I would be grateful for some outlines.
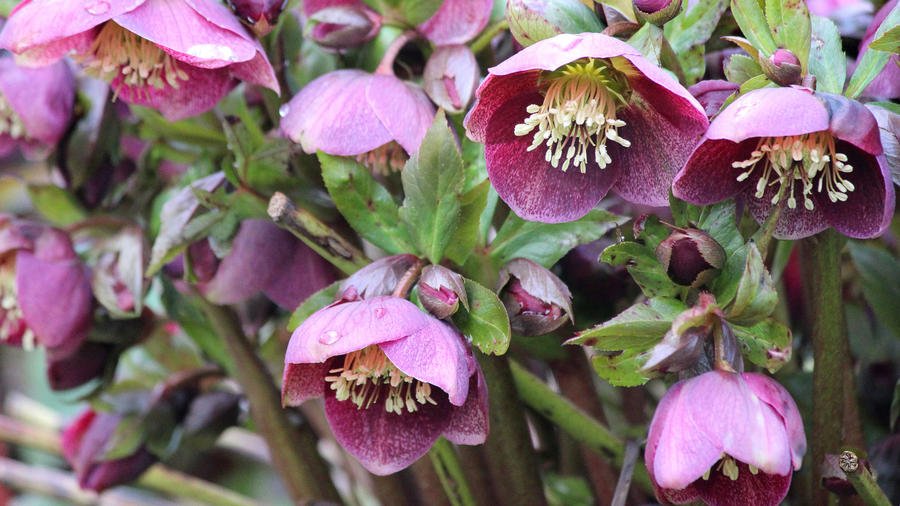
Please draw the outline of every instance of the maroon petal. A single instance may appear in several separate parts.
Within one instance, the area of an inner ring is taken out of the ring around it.
[[[286,232],[288,243],[293,251],[289,258],[275,258],[271,260],[276,264],[277,270],[264,286],[263,291],[268,298],[283,308],[289,310],[293,310],[314,293],[334,282],[338,278],[332,266],[307,246]]]
[[[284,369],[282,385],[282,406],[298,406],[307,400],[324,396],[326,389],[326,383],[324,379],[328,371],[328,365],[324,363],[318,364],[302,364],[286,363]]]
[[[115,78],[111,85],[121,99],[129,103],[150,107],[159,110],[167,120],[176,121],[205,112],[213,108],[236,84],[227,69],[204,69],[181,64],[180,68],[189,75],[188,81],[180,81],[177,89],[167,84],[161,89],[148,84],[136,87],[125,84],[121,75]]]
[[[826,208],[833,205],[826,195],[814,191],[812,198],[814,205],[814,211],[809,211],[804,208],[802,198],[798,198],[797,208],[793,209],[788,208],[786,204],[782,207],[774,234],[775,238],[792,240],[811,236],[828,228],[828,223],[823,215]],[[768,186],[765,192],[761,198],[755,198],[755,182],[745,186],[745,190],[740,197],[751,215],[760,223],[765,222],[775,206],[770,202],[777,193],[779,188],[777,184]]]
[[[696,142],[705,132],[709,124],[707,117],[703,108],[690,92],[668,73],[642,56],[638,55],[627,54],[622,57],[631,65],[623,65],[620,59],[612,59],[613,66],[626,74],[632,90],[640,96],[681,131],[689,140],[685,142]]]
[[[732,480],[720,472],[711,472],[709,480],[698,480],[691,485],[703,501],[710,506],[730,506],[740,504],[759,506],[779,506],[787,494],[791,480],[791,473],[784,476],[759,472],[755,474],[751,473],[748,466],[738,461],[739,474],[737,480]]]
[[[48,353],[47,362],[47,371],[48,383],[53,390],[64,390],[77,387],[103,375],[107,362],[112,352],[112,345],[103,343],[85,342],[74,352],[69,355],[61,357],[55,357],[56,353]]]
[[[325,414],[338,443],[370,472],[377,475],[387,475],[406,468],[425,454],[446,428],[450,419],[450,405],[441,393],[432,391],[432,396],[437,401],[437,405],[419,405],[418,410],[412,413],[406,412],[400,415],[384,410],[384,395],[366,409],[359,409],[351,401],[338,401],[330,389],[325,394]]]
[[[708,117],[713,117],[718,113],[725,101],[739,89],[738,85],[729,81],[712,79],[714,80],[704,80],[688,88],[688,90],[698,101],[704,109]]]
[[[880,236],[890,224],[894,212],[895,200],[895,190],[884,155],[875,157],[861,152],[845,144],[839,142],[837,146],[838,151],[847,154],[849,163],[854,167],[854,171],[846,176],[856,189],[848,194],[848,201],[832,203],[826,197],[817,199],[817,205],[823,205],[822,213],[827,223],[841,233],[850,237],[862,239]]]
[[[536,92],[531,94],[523,94],[507,101],[492,115],[488,124],[485,151],[488,174],[492,184],[500,196],[518,216],[528,220],[555,223],[575,220],[587,214],[606,194],[615,182],[618,175],[617,163],[600,170],[592,158],[584,174],[572,167],[566,172],[552,166],[545,159],[545,150],[541,148],[526,151],[532,140],[531,135],[519,137],[514,135],[514,126],[524,120],[527,115],[526,108],[529,104],[542,103],[543,97]]]
[[[445,0],[435,14],[419,27],[419,31],[434,44],[440,46],[458,44],[464,44],[473,38],[484,29],[489,20],[493,5],[492,0]]]
[[[371,76],[366,89],[366,96],[369,106],[383,126],[388,131],[392,138],[400,144],[408,154],[415,154],[418,150],[420,144],[433,120],[435,112],[434,108],[424,91],[417,86],[400,80],[392,76],[376,74]]]
[[[478,445],[485,442],[490,430],[488,404],[488,390],[481,370],[475,362],[476,372],[474,377],[470,378],[468,395],[465,404],[451,410],[449,425],[444,431],[443,436],[455,444]],[[474,363],[474,358],[470,357],[470,361]]]
[[[88,409],[82,413],[64,429],[61,435],[61,443],[63,456],[73,466],[77,459],[80,451],[81,443],[85,434],[90,427],[97,414],[94,410]]]
[[[482,143],[486,141],[489,121],[496,111],[510,100],[521,95],[531,96],[538,91],[538,80],[541,74],[537,71],[520,73],[504,76],[489,74],[476,91],[476,102],[467,115],[464,122],[468,137],[473,141]]]
[[[104,462],[90,467],[87,472],[81,474],[79,478],[79,485],[84,489],[99,492],[115,486],[128,483],[137,479],[150,467],[157,462],[157,458],[150,453],[142,446],[138,451],[128,457]]]
[[[871,111],[859,102],[842,96],[824,93],[819,93],[815,96],[822,101],[830,117],[830,124],[829,128],[833,136],[842,141],[847,142],[872,155],[879,155],[883,153],[878,123]]]
[[[710,125],[705,137],[709,139],[725,139],[738,142],[751,138],[801,135],[806,133],[829,130],[830,121],[828,111],[808,88],[762,88],[744,94],[723,110]],[[791,110],[790,114],[784,113]]]
[[[747,159],[756,145],[756,140],[738,143],[727,140],[714,140],[704,139],[696,148],[684,166],[674,179],[672,189],[675,196],[692,204],[707,205],[722,201],[739,193],[745,185],[736,179],[740,171],[731,166],[732,162]]]

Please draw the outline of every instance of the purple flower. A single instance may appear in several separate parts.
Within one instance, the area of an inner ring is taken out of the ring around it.
[[[863,92],[863,96],[887,100],[900,98],[900,57],[895,50],[883,69],[870,83]],[[898,0],[892,0],[879,9],[865,33],[860,45],[857,64],[869,48],[869,44],[873,41],[876,32],[891,11],[897,6]]]
[[[371,74],[359,70],[347,69],[330,72],[312,81],[288,102],[288,109],[281,122],[282,132],[292,140],[300,144],[305,152],[314,153],[320,150],[331,155],[355,156],[363,163],[379,172],[401,169],[409,156],[416,152],[434,116],[435,109],[422,90],[391,75]]]
[[[813,92],[805,87],[759,89],[741,96],[718,115],[673,184],[674,196],[695,204],[707,205],[733,197],[743,202],[757,221],[763,222],[776,204],[781,204],[781,214],[776,225],[775,235],[780,238],[795,239],[809,236],[831,227],[850,237],[861,238],[878,236],[889,224],[894,208],[894,192],[874,117],[862,104],[841,96]]]
[[[675,384],[661,400],[650,426],[645,452],[645,459],[659,502],[681,504],[699,500],[711,505],[750,504],[761,506],[780,504],[788,490],[793,470],[799,469],[806,449],[806,442],[802,421],[794,401],[783,387],[769,377],[754,373],[739,374],[720,371],[711,371]]]
[[[75,95],[75,81],[65,61],[44,68],[34,69],[18,66],[10,55],[0,56],[0,157],[8,154],[18,145],[30,156],[39,156],[58,142],[65,132],[71,120]]]
[[[688,88],[689,92],[695,97],[705,110],[707,116],[711,118],[717,114],[727,99],[740,89],[738,85],[729,81],[714,79],[701,81]]]
[[[670,182],[709,123],[700,104],[675,80],[624,42],[601,34],[587,33],[578,35],[563,34],[537,42],[492,69],[476,93],[477,102],[465,120],[468,135],[473,141],[484,142],[488,174],[500,197],[522,218],[545,222],[562,222],[578,219],[591,210],[610,189],[630,202],[658,206],[667,205]]]
[[[367,6],[360,0],[304,0],[303,5],[303,13],[313,25],[308,31],[308,38],[323,46],[336,49],[344,49],[360,45],[371,40],[379,33],[382,22],[381,16]]]
[[[482,444],[488,433],[487,391],[480,371],[461,334],[450,326],[424,313],[407,300],[391,296],[378,296],[369,299],[341,300],[313,314],[292,335],[285,358],[282,398],[285,405],[295,406],[310,398],[325,396],[325,413],[338,442],[373,474],[386,475],[405,468],[425,454],[438,437],[443,436],[456,444]]]
[[[36,66],[49,64],[70,53],[86,67],[87,71],[109,81],[117,96],[130,103],[156,108],[168,119],[177,120],[209,110],[236,84],[235,78],[279,91],[277,80],[260,44],[247,33],[227,7],[214,0],[75,0],[64,2],[49,0],[24,0],[13,10],[0,36],[0,46],[14,52],[20,61]]]

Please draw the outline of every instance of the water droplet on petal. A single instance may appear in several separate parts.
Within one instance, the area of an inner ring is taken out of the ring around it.
[[[326,345],[330,345],[335,343],[342,337],[336,330],[332,330],[326,332],[319,336],[319,343]]]
[[[289,104],[284,104],[279,108],[278,112],[280,117],[285,117],[290,112],[290,108]]]
[[[386,314],[386,310],[383,308],[379,307],[374,309],[374,315],[376,319],[380,319],[381,318]]]
[[[90,14],[95,15],[102,15],[108,12],[110,8],[110,4],[106,1],[100,0],[86,7],[86,11]]]

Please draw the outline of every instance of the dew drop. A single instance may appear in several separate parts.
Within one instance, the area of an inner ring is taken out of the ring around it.
[[[102,15],[108,12],[110,8],[110,4],[106,1],[100,0],[86,7],[86,11],[90,14],[95,15]]]
[[[279,108],[278,112],[280,117],[285,117],[290,111],[290,105],[288,104],[284,104]]]
[[[386,314],[386,310],[383,308],[379,307],[374,309],[374,315],[376,319],[380,319]]]
[[[321,344],[330,345],[335,343],[342,337],[336,330],[332,330],[326,332],[319,336],[319,341]]]

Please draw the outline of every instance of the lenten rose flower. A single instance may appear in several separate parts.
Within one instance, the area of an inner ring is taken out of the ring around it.
[[[630,202],[655,206],[667,205],[671,180],[684,162],[709,123],[702,107],[678,82],[626,43],[602,34],[588,33],[577,35],[563,34],[534,43],[494,68],[476,92],[476,103],[465,120],[468,135],[472,140],[484,143],[488,174],[499,195],[519,216],[532,221],[559,222],[577,220],[593,208],[611,190]]]
[[[435,45],[442,46],[465,44],[479,34],[485,27],[489,21],[494,3],[490,0],[444,0],[438,10],[427,20],[418,27],[419,32]]]
[[[281,131],[293,141],[299,143],[305,152],[314,153],[320,150],[331,155],[354,156],[370,169],[383,173],[402,168],[409,156],[416,153],[436,111],[425,93],[417,86],[403,81],[392,75],[367,73],[353,68],[330,72],[312,81],[291,99],[281,123]]]
[[[807,88],[790,87],[786,88],[766,88],[749,92],[733,102],[714,119],[706,134],[674,181],[673,192],[677,197],[695,204],[707,205],[733,197],[743,202],[757,221],[763,222],[776,205],[781,205],[781,213],[776,224],[775,237],[794,240],[809,236],[831,227],[845,235],[856,238],[874,237],[882,233],[889,223],[894,210],[894,190],[880,140],[877,121],[862,104],[842,96],[813,92]]]
[[[284,406],[296,406],[308,399],[324,396],[326,416],[338,442],[373,474],[386,475],[406,468],[427,452],[437,438],[443,436],[454,443],[471,445],[484,443],[488,432],[487,391],[479,368],[460,333],[449,325],[426,314],[408,300],[391,296],[353,300],[342,299],[310,316],[292,335],[285,358],[282,397]]]
[[[237,79],[279,90],[277,80],[260,44],[250,36],[227,7],[215,0],[74,0],[63,2],[52,0],[23,0],[12,12],[0,36],[0,46],[13,52],[20,63],[35,67],[50,64],[71,53],[93,74],[110,82],[118,97],[129,103],[156,108],[168,119],[176,120],[208,111],[235,86]]]
[[[712,371],[677,383],[672,386],[660,402],[650,426],[645,452],[645,461],[659,501],[664,504],[681,504],[701,500],[710,505],[754,504],[760,506],[777,506],[787,494],[793,471],[800,468],[806,448],[806,441],[802,421],[795,403],[788,392],[771,378],[761,374]]]

